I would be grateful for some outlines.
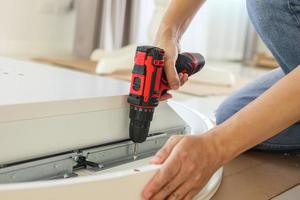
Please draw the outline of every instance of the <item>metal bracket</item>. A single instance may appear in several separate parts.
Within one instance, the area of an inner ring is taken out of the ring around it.
[[[73,169],[77,164],[72,157],[76,154],[72,153],[41,159],[13,165],[6,167],[0,169],[0,183],[7,183],[20,182],[40,180],[46,180],[58,178],[62,178],[72,177],[76,175],[73,173]]]
[[[128,141],[120,143],[89,149],[82,151],[82,156],[86,158],[84,160],[92,163],[96,163],[95,167],[91,167],[95,170],[101,170],[125,163],[133,161],[134,151],[134,145],[132,141]],[[177,128],[166,131],[163,133],[157,133],[152,135],[148,137],[146,141],[141,144],[138,144],[138,151],[137,158],[140,159],[154,155],[159,149],[163,146],[170,136],[175,135],[181,135],[185,133],[185,127],[180,127],[182,128]]]
[[[51,156],[52,157],[45,157],[21,163],[17,163],[4,166],[0,166],[0,184],[3,183],[24,182],[28,181],[45,180],[60,178],[67,178],[77,176],[76,171],[78,169],[85,168],[93,171],[97,171],[125,163],[133,161],[134,152],[133,151],[134,145],[132,141],[124,141],[117,143],[104,145],[78,150],[74,150],[74,152]],[[156,133],[149,136],[146,141],[138,146],[138,159],[139,159],[151,156],[155,154],[157,150],[161,148],[170,136],[185,134],[186,127],[173,128],[162,133]]]

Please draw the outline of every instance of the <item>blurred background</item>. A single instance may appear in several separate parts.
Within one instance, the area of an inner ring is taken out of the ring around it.
[[[151,44],[156,26],[152,25],[154,18],[155,12],[160,12],[167,4],[168,0],[121,0],[91,0],[87,1],[81,0],[25,0],[21,1],[15,0],[0,0],[0,56],[7,56],[22,57],[57,56],[61,57],[70,56],[85,58],[89,58],[95,49],[100,48],[109,51],[131,44]],[[182,40],[182,50],[201,52],[207,59],[214,60],[240,61],[245,62],[254,61],[257,55],[271,55],[259,39],[249,21],[245,4],[246,1],[236,0],[209,0],[197,15]],[[157,25],[161,17],[161,12],[155,18]]]
[[[5,59],[9,58],[27,60],[48,64],[52,67],[62,67],[88,73],[109,76],[113,78],[129,81],[135,53],[136,46],[152,44],[156,32],[169,1],[165,0],[44,0],[0,0],[0,81],[10,74]],[[214,111],[221,102],[232,92],[258,76],[278,66],[272,56],[254,30],[248,17],[245,0],[209,0],[195,17],[187,31],[184,35],[181,42],[182,51],[198,52],[204,55],[207,62],[206,66],[201,72],[194,76],[178,91],[172,91],[175,98],[201,111],[214,120]],[[15,70],[25,78],[26,68],[19,65]],[[47,73],[48,80],[52,80],[50,84],[55,85],[55,75]],[[30,71],[34,73],[38,77],[37,71]],[[89,86],[89,91],[94,87]]]

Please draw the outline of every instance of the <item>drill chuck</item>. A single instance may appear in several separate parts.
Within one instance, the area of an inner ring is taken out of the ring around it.
[[[141,108],[131,105],[130,108],[130,115],[129,113],[130,120],[129,131],[129,135],[132,141],[136,143],[141,143],[145,141],[148,135],[149,130],[150,126],[150,122],[152,121],[154,110],[154,108]]]

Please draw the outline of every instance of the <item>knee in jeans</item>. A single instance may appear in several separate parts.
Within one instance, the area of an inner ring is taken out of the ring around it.
[[[271,23],[273,19],[272,14],[275,10],[274,3],[276,2],[269,0],[247,0],[247,7],[248,13],[254,25],[258,27],[263,31],[264,29],[267,30]]]

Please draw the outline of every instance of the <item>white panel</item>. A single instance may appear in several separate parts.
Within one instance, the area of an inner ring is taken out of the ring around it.
[[[140,193],[137,191],[142,191],[143,187],[151,177],[152,177],[159,167],[157,166],[146,166],[138,169],[138,173],[136,170],[131,170],[109,173],[102,175],[96,175],[92,176],[75,178],[67,180],[37,182],[5,185],[6,186],[0,185],[0,193],[1,199],[10,200],[18,200],[22,199],[27,200],[59,200],[63,199],[70,200],[80,200],[88,198],[103,199],[117,200],[121,199],[136,200],[140,199]],[[132,183],[134,184],[127,184]]]
[[[108,109],[97,109],[86,112],[82,112],[69,114],[54,114],[51,116],[32,118],[28,117],[27,119],[4,122],[0,123],[0,152],[6,152],[0,155],[0,164],[9,163],[56,153],[97,145],[105,144],[105,143],[128,139],[129,135],[128,131],[129,123],[128,105],[122,102],[122,106],[116,105]],[[172,128],[185,126],[184,121],[165,103],[161,103],[155,111],[153,122],[151,124],[150,133],[164,131]],[[37,109],[31,114],[39,114],[39,110]],[[126,100],[121,95],[120,99]],[[80,108],[80,103],[76,106]],[[46,108],[47,103],[44,103]]]
[[[96,175],[84,177],[75,178],[68,180],[50,181],[4,185],[0,186],[0,194],[2,199],[9,200],[17,200],[21,199],[28,200],[59,200],[64,199],[81,200],[88,197],[91,198],[102,199],[117,200],[124,199],[137,200],[141,199],[141,192],[143,188],[159,168],[161,166],[149,166],[144,166],[133,169],[113,172],[100,175]],[[221,181],[223,171],[221,167],[213,176],[207,184],[197,196],[194,200],[209,200],[217,190]]]
[[[0,197],[6,200],[17,200],[21,199],[30,200],[57,200],[64,199],[81,200],[88,197],[90,198],[107,199],[114,200],[125,199],[136,200],[140,199],[140,195],[142,190],[145,185],[159,168],[160,166],[147,165],[149,159],[146,159],[120,166],[107,170],[102,171],[97,175],[60,180],[25,183],[16,183],[4,185],[0,185]],[[186,119],[190,127],[192,133],[203,133],[212,127],[211,122],[205,117],[199,113],[185,106],[172,102],[171,104],[178,114]],[[202,200],[209,200],[217,190],[221,182],[223,169],[221,168],[215,173],[204,188],[200,192],[195,199]]]

